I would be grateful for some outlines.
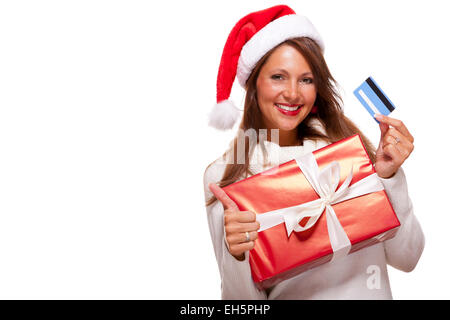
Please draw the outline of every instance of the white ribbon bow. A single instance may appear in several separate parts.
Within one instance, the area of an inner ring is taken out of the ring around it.
[[[353,167],[341,186],[337,189],[340,179],[340,166],[338,162],[334,161],[320,171],[314,155],[310,152],[302,156],[295,159],[303,174],[320,197],[319,199],[295,206],[272,211],[256,215],[257,219],[260,223],[261,227],[258,231],[262,231],[284,222],[289,237],[292,231],[301,232],[313,227],[325,210],[328,232],[333,253],[333,260],[339,257],[347,255],[351,247],[350,241],[336,215],[332,205],[346,200],[377,191],[383,190],[384,188],[376,173],[368,176],[349,187],[353,177]],[[298,224],[304,217],[309,217],[308,221],[303,227]]]

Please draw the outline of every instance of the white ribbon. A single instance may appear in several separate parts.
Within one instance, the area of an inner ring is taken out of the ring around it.
[[[337,189],[340,179],[340,166],[338,162],[334,161],[320,171],[313,153],[308,153],[295,159],[303,174],[320,197],[319,199],[295,206],[272,211],[256,215],[261,227],[258,231],[262,231],[284,222],[289,237],[292,231],[301,232],[313,227],[325,210],[328,232],[333,253],[333,260],[339,257],[347,255],[351,247],[350,241],[336,215],[332,205],[350,199],[370,193],[385,189],[384,188],[376,173],[368,176],[355,183],[349,187],[353,177],[353,167],[341,186]],[[304,217],[309,217],[308,222],[303,227],[298,224]]]

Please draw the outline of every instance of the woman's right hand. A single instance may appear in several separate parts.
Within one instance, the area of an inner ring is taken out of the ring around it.
[[[209,183],[209,188],[214,195],[222,204],[224,208],[224,219],[225,239],[228,245],[228,249],[231,255],[232,255],[237,259],[241,261],[245,259],[244,252],[253,249],[254,243],[258,236],[258,230],[260,226],[259,222],[256,219],[256,213],[249,211],[240,211],[238,207],[234,201],[230,199],[226,193],[220,187],[213,183]],[[247,231],[250,239],[251,240],[247,241]]]

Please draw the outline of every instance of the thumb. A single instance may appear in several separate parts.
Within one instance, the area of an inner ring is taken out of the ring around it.
[[[381,123],[380,121],[379,125],[381,133],[381,137],[382,139],[388,130],[389,128],[389,125],[384,123]]]
[[[238,207],[235,202],[231,199],[229,197],[222,188],[221,188],[217,185],[211,182],[208,186],[210,190],[214,195],[223,205],[225,210],[230,209],[239,210]]]

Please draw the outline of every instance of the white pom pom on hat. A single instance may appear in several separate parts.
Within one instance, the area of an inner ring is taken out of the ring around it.
[[[222,55],[217,78],[217,103],[212,110],[209,116],[209,125],[218,129],[224,130],[231,129],[238,120],[240,116],[240,111],[229,98],[235,77],[237,77],[241,86],[245,88],[246,82],[257,62],[270,50],[286,40],[298,37],[308,37],[316,41],[322,50],[324,50],[324,45],[321,37],[310,21],[305,17],[297,14],[289,7],[285,5],[279,5],[267,9],[251,13],[240,20],[233,28],[227,39]]]
[[[231,129],[237,121],[240,116],[240,111],[229,98],[220,102],[215,105],[212,110],[209,116],[209,125],[218,129],[223,130]]]

